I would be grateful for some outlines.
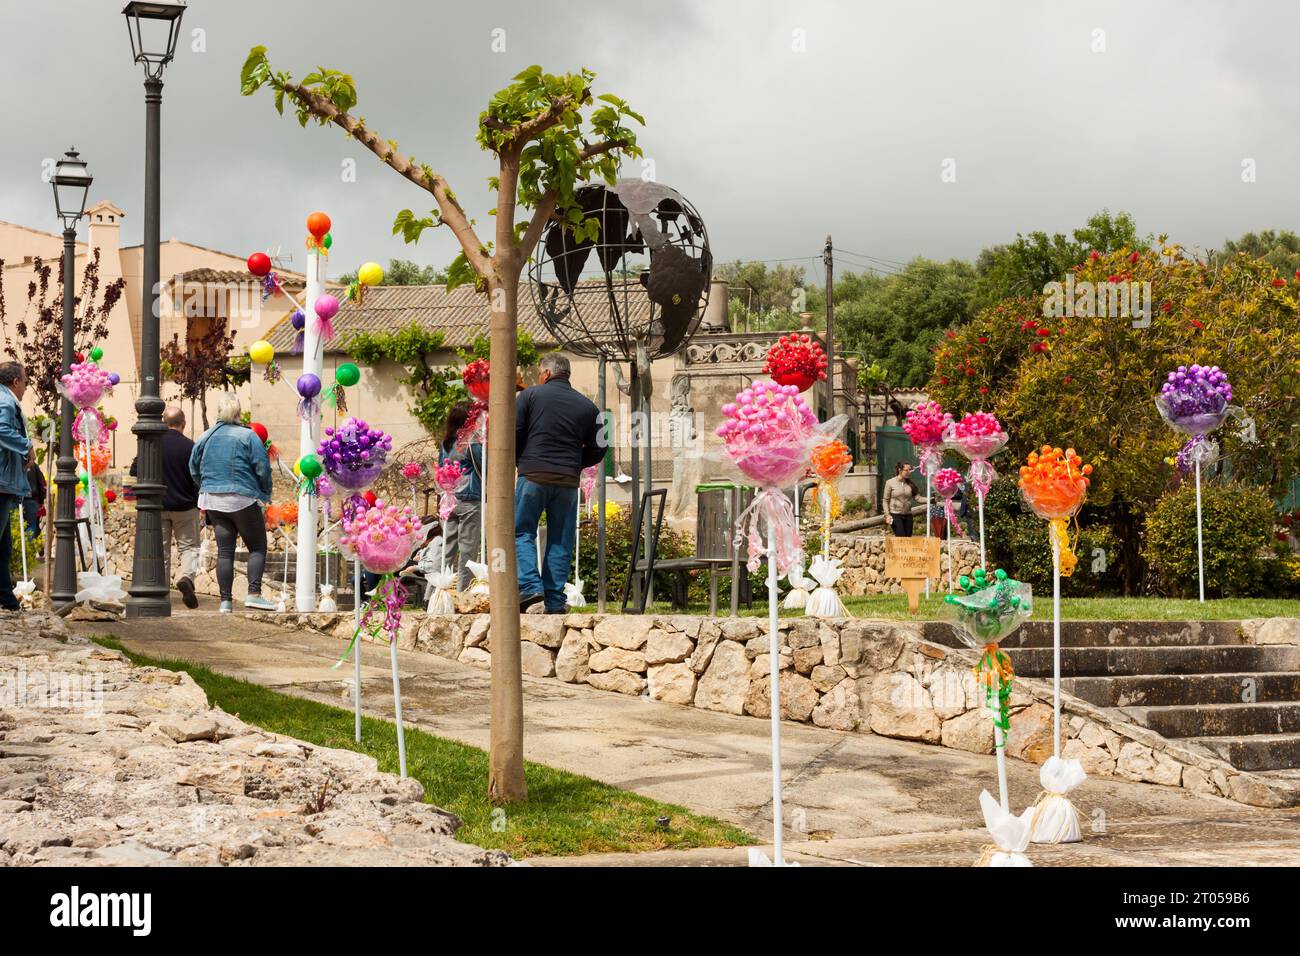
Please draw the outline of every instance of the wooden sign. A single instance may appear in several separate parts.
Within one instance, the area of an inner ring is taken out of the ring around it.
[[[927,578],[938,578],[940,574],[940,538],[904,537],[891,536],[886,539],[885,577],[900,580],[907,595],[910,613],[918,613],[920,596]]]

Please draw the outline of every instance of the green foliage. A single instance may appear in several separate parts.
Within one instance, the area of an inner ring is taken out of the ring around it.
[[[436,435],[451,406],[468,396],[455,366],[433,366],[430,361],[433,354],[442,348],[446,335],[441,331],[430,331],[414,321],[395,332],[358,332],[343,342],[343,350],[356,360],[372,367],[386,359],[405,367],[407,374],[397,381],[411,389],[415,402],[408,410],[427,432]]]
[[[1264,592],[1263,567],[1273,538],[1274,502],[1260,489],[1238,483],[1220,484],[1211,482],[1202,484],[1203,544],[1207,596],[1246,596]],[[1194,482],[1183,482],[1177,490],[1160,498],[1146,519],[1144,555],[1161,593],[1183,596],[1197,595],[1198,565]]]
[[[380,285],[385,286],[410,286],[443,285],[447,284],[447,269],[437,269],[431,265],[422,266],[413,261],[393,258],[389,262]],[[339,277],[337,281],[344,286],[349,285],[358,278],[355,270]]]
[[[1270,264],[1284,277],[1293,277],[1300,268],[1300,236],[1289,230],[1263,230],[1258,233],[1250,232],[1235,240],[1226,240],[1222,254],[1225,259],[1240,256],[1262,259]]]
[[[715,277],[729,283],[729,311],[732,328],[738,330],[788,330],[800,328],[805,324],[799,313],[813,311],[809,306],[804,266],[779,264],[770,268],[766,263],[736,261],[718,265],[714,271]],[[822,315],[814,314],[813,324],[824,321],[824,308]]]
[[[1082,228],[1074,230],[1070,239],[1060,233],[1049,235],[1041,231],[1018,235],[1013,242],[982,250],[975,266],[978,276],[973,305],[976,310],[988,308],[1005,299],[1040,296],[1045,284],[1061,279],[1092,251],[1103,254],[1124,250],[1146,250],[1151,243],[1139,237],[1134,221],[1128,213],[1122,212],[1114,215],[1104,209],[1091,217]]]
[[[858,354],[863,361],[881,366],[892,388],[915,388],[924,385],[931,373],[932,349],[946,328],[962,325],[971,318],[976,275],[972,265],[957,259],[942,263],[917,257],[894,275],[851,274],[835,283],[835,329],[845,351]]]

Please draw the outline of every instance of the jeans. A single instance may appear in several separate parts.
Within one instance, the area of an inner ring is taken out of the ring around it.
[[[19,497],[11,494],[0,494],[0,608],[7,610],[18,610],[21,606],[14,593],[10,567],[13,545],[13,536],[11,532],[11,519],[14,508],[20,505]]]
[[[197,509],[186,511],[162,511],[161,516],[164,560],[166,579],[171,580],[170,568],[171,550],[173,539],[179,554],[180,568],[180,576],[192,580],[198,575],[200,560],[200,534],[199,513]]]
[[[444,526],[445,543],[448,567],[456,571],[458,590],[466,590],[473,579],[472,571],[467,567],[467,562],[481,560],[479,553],[481,506],[480,501],[461,501],[456,505]]]
[[[249,597],[260,595],[267,548],[267,538],[263,513],[260,505],[252,504],[241,510],[231,513],[212,511],[206,512],[208,521],[214,530],[217,548],[216,575],[221,601],[232,601],[232,595],[236,538],[242,539],[248,552],[247,576]]]
[[[575,543],[579,488],[536,483],[521,475],[516,484],[515,504],[516,553],[520,595],[524,597],[544,593],[546,611],[553,613],[563,612],[566,606],[564,586],[571,572]],[[547,522],[547,542],[540,574],[537,559],[537,528],[543,512]]]
[[[41,531],[39,513],[42,502],[30,497],[23,499],[22,509],[27,537],[34,539],[39,536]]]
[[[891,519],[892,529],[895,536],[902,537],[910,537],[913,535],[914,517],[910,512],[905,514],[892,514]]]

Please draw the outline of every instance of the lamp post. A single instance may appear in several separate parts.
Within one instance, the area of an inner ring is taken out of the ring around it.
[[[75,254],[76,224],[83,217],[88,190],[94,180],[75,148],[70,148],[58,162],[51,180],[55,198],[57,216],[63,221],[62,300],[63,304],[61,370],[67,372],[74,359]],[[50,597],[52,606],[58,608],[74,602],[77,589],[75,554],[76,523],[75,506],[77,479],[71,432],[74,414],[72,404],[65,396],[61,401],[59,445],[55,482],[57,493],[55,520],[55,565]]]
[[[126,611],[127,618],[170,616],[170,584],[165,578],[161,519],[163,487],[161,463],[161,440],[166,428],[162,421],[163,403],[160,396],[160,331],[158,303],[160,275],[160,114],[163,70],[173,58],[185,4],[163,2],[129,2],[124,9],[135,62],[144,66],[146,111],[145,180],[139,396],[135,404],[136,422],[131,430],[137,437],[136,521],[132,577]]]

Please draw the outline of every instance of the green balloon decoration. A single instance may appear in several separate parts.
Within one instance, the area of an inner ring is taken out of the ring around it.
[[[357,365],[353,363],[343,363],[336,369],[336,381],[341,385],[349,387],[357,384],[360,378],[360,371]]]
[[[103,356],[103,349],[95,345],[89,352],[89,356],[92,361],[97,362],[101,360]]]
[[[332,243],[332,234],[327,233],[322,242],[323,247],[327,250],[331,249]]]
[[[301,456],[298,462],[298,468],[302,476],[307,479],[314,479],[320,476],[323,469],[322,464],[317,455],[311,453]]]
[[[88,474],[84,472],[78,476],[78,483],[83,489],[88,488]]]
[[[1029,586],[1013,579],[1003,569],[997,569],[991,576],[982,568],[977,568],[972,576],[963,575],[957,580],[962,594],[947,594],[943,600],[954,609],[961,630],[958,634],[972,645],[996,643],[1014,631],[1032,612],[1032,592]]]

